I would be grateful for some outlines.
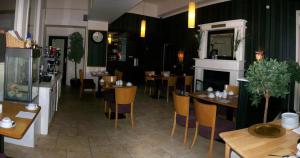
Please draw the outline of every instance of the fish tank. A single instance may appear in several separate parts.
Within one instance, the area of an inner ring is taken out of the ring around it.
[[[39,73],[41,50],[39,49],[35,49],[13,48],[7,48],[5,56],[5,77],[4,84],[4,100],[14,101],[21,102],[31,102],[38,96],[39,84]]]

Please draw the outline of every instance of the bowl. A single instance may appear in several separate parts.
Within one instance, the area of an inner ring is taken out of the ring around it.
[[[12,121],[9,117],[5,117],[1,120],[2,122],[3,123],[11,123]]]
[[[208,96],[210,98],[215,98],[215,94],[211,93],[209,93]]]
[[[213,90],[213,88],[212,87],[208,87],[207,91],[210,92],[214,91]]]
[[[132,83],[131,82],[127,82],[126,85],[127,86],[132,86]]]
[[[37,108],[37,104],[33,103],[30,103],[25,107],[29,110],[36,110]]]

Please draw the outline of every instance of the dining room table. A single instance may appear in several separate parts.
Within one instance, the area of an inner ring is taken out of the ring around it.
[[[102,93],[102,88],[100,84],[100,80],[101,80],[103,76],[105,76],[110,75],[106,72],[102,72],[98,71],[100,72],[91,71],[90,74],[92,77],[97,77],[98,78],[97,83],[97,91],[96,96],[99,97],[102,95],[101,91]]]
[[[227,97],[226,98],[218,97],[209,97],[209,93],[213,93],[215,92],[201,91],[200,92],[196,92],[188,94],[191,96],[191,97],[196,99],[199,100],[209,103],[216,104],[218,106],[222,106],[231,108],[236,109],[238,108],[238,95],[227,95]]]
[[[290,156],[295,155],[297,150],[296,151],[297,142],[300,137],[300,135],[289,129],[284,129],[286,133],[282,136],[277,138],[267,138],[255,136],[249,133],[248,128],[231,131],[220,133],[220,137],[224,140],[225,144],[225,153],[224,157],[229,158],[233,151],[241,157],[246,158],[266,158]],[[277,125],[281,125],[281,120],[277,120],[270,122]]]
[[[36,118],[41,109],[38,105],[36,110],[29,110],[26,108],[26,104],[22,103],[12,102],[8,101],[4,101],[2,104],[2,113],[0,113],[0,120],[1,120],[5,117],[9,117],[13,122],[14,120],[14,125],[10,128],[6,128],[0,127],[0,153],[4,153],[4,137],[8,137],[16,139],[22,139],[25,134],[29,128]],[[23,112],[27,113],[34,114],[34,117],[30,119],[31,118],[27,118],[17,117],[18,112]]]

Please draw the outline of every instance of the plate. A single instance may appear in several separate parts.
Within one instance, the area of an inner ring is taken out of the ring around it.
[[[248,128],[248,132],[252,135],[259,137],[266,138],[277,138],[283,136],[286,132],[286,130],[279,125],[274,124],[270,123],[259,123],[261,124],[256,124],[251,126]]]
[[[3,128],[8,128],[6,129],[11,128],[12,128],[16,126],[16,124],[13,120],[12,122],[12,126],[10,127],[4,127],[2,126],[2,122],[0,120],[0,127]]]
[[[39,109],[38,108],[38,106],[37,106],[34,108],[29,108],[29,106],[25,106],[26,109],[32,111]]]

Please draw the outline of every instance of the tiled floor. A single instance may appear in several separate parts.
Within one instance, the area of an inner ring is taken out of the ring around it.
[[[114,121],[106,119],[103,113],[103,100],[94,98],[91,94],[87,94],[80,100],[78,90],[66,88],[62,92],[62,96],[59,103],[59,110],[55,115],[55,117],[51,124],[49,135],[39,137],[35,148],[30,148],[22,147],[5,143],[5,150],[6,154],[15,158],[198,158],[207,157],[208,146],[209,140],[200,137],[193,148],[189,149],[192,139],[194,133],[194,129],[189,129],[189,137],[188,145],[183,144],[184,127],[177,126],[174,137],[170,137],[172,122],[172,103],[167,104],[165,99],[158,100],[153,99],[139,91],[136,98],[135,108],[136,122],[136,128],[131,128],[129,120],[124,119],[120,120],[118,129],[114,129]],[[223,157],[224,151],[224,144],[215,141],[214,148],[214,157]]]

